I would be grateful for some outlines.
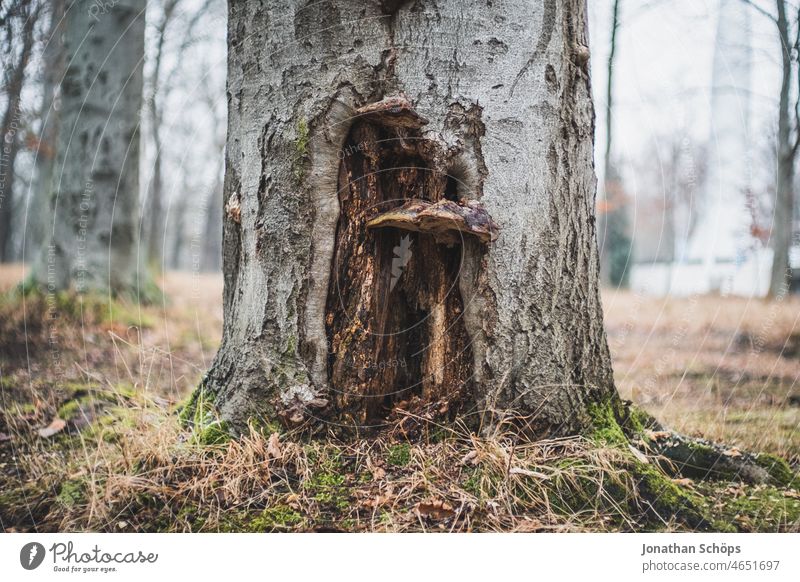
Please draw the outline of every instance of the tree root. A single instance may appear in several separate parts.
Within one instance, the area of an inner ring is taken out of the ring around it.
[[[681,434],[667,428],[643,411],[626,402],[624,406],[625,416],[621,421],[622,428],[633,444],[640,447],[649,454],[655,456],[662,469],[669,474],[701,480],[741,481],[753,485],[767,484],[782,487],[800,487],[800,479],[785,460],[772,454],[745,452],[731,446]]]

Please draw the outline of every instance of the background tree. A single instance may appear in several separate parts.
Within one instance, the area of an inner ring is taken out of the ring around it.
[[[37,20],[41,11],[39,3],[33,0],[14,0],[4,5],[0,5],[0,23],[3,45],[3,90],[5,98],[5,109],[0,120],[0,201],[0,261],[5,262],[13,260],[12,237],[17,229],[11,227],[15,203],[13,199],[16,160],[22,144],[21,128],[22,122],[21,96],[28,66],[34,49],[34,34]]]
[[[613,160],[614,68],[617,46],[617,35],[620,25],[620,16],[621,0],[614,0],[612,4],[611,27],[607,65],[605,118],[606,134],[604,156],[603,200],[599,207],[601,275],[605,282],[616,287],[627,287],[629,279],[629,265],[632,259],[631,252],[632,244],[630,232],[628,199],[624,190],[622,178]]]
[[[798,149],[800,145],[800,7],[795,7],[785,0],[775,0],[776,13],[772,13],[750,0],[743,0],[760,14],[774,23],[781,52],[781,83],[779,93],[776,141],[776,182],[770,240],[774,255],[770,279],[769,296],[785,295],[789,288],[790,271],[789,256],[796,212],[794,187]]]
[[[686,247],[697,223],[697,213],[693,211],[697,204],[699,189],[704,182],[708,160],[705,149],[694,143],[687,128],[683,127],[669,133],[656,135],[646,148],[642,149],[640,158],[636,160],[635,169],[637,179],[636,206],[634,228],[636,235],[635,259],[637,263],[678,263],[686,261]]]
[[[146,228],[146,235],[147,259],[159,265],[164,254],[164,231],[165,225],[163,204],[162,155],[162,141],[161,137],[163,120],[160,104],[161,74],[168,28],[176,13],[180,0],[165,0],[160,3],[161,13],[155,25],[155,48],[152,65],[147,81],[149,92],[147,103],[147,110],[149,117],[149,130],[153,145],[153,164],[144,213]]]
[[[43,41],[41,86],[42,96],[40,111],[40,126],[36,142],[35,172],[32,195],[25,217],[25,243],[22,260],[29,260],[37,255],[45,238],[48,219],[48,202],[53,183],[53,177],[60,116],[60,84],[64,75],[65,61],[63,35],[66,0],[50,0],[49,5],[49,19],[47,32]]]
[[[58,138],[56,170],[51,204],[53,224],[48,226],[49,242],[33,275],[39,283],[57,289],[133,291],[137,283],[137,268],[139,177],[139,116],[142,100],[142,63],[144,55],[145,0],[120,0],[112,4],[101,5],[89,0],[73,0],[66,8],[64,36],[67,67],[62,85],[61,129]]]
[[[150,43],[145,79],[147,122],[144,127],[145,142],[153,147],[148,148],[148,187],[143,206],[142,235],[148,263],[162,271],[165,267],[180,268],[190,263],[187,251],[188,231],[186,225],[202,219],[198,197],[194,192],[201,183],[203,191],[208,189],[205,167],[209,166],[209,155],[220,156],[216,145],[219,119],[213,115],[208,120],[197,116],[197,109],[205,110],[206,95],[213,92],[218,100],[224,78],[218,84],[209,67],[217,66],[213,56],[220,52],[215,28],[220,25],[216,20],[224,10],[221,0],[203,0],[199,2],[184,0],[164,0],[153,4],[158,11],[152,20],[147,37]],[[209,149],[204,155],[196,150],[198,145]],[[194,158],[205,158],[199,165]]]
[[[213,126],[216,129],[214,143],[215,150],[219,153],[219,167],[205,201],[205,218],[202,233],[202,247],[200,261],[200,268],[204,271],[219,271],[222,266],[222,230],[224,201],[223,197],[224,181],[224,158],[226,139],[225,130],[225,112],[218,105],[214,97],[209,91],[202,96],[211,117],[214,121]]]
[[[576,433],[589,422],[591,407],[617,401],[599,301],[594,199],[596,183],[592,167],[593,112],[587,66],[586,9],[583,0],[516,1],[503,3],[453,2],[436,5],[336,0],[323,2],[229,3],[229,110],[224,229],[225,320],[222,346],[197,398],[213,398],[223,418],[241,429],[250,418],[319,425],[319,420],[364,427],[382,423],[398,407],[447,416],[477,410],[485,427],[513,414],[534,434]]]
[[[779,105],[777,139],[777,178],[773,225],[771,235],[772,248],[774,252],[769,291],[770,296],[784,295],[788,289],[790,275],[789,264],[789,252],[792,241],[793,221],[795,213],[795,202],[794,183],[798,146],[800,146],[800,91],[796,95],[794,104],[790,102],[793,79],[798,83],[796,89],[800,90],[800,55],[800,7],[796,11],[794,21],[794,37],[791,36],[792,27],[788,10],[791,5],[784,0],[776,0],[777,14],[776,24],[781,45],[781,83]]]

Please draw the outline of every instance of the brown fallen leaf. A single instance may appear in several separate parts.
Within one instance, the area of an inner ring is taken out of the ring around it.
[[[390,502],[394,497],[390,491],[385,494],[380,494],[372,498],[367,499],[362,502],[361,505],[367,508],[377,508],[382,506]]]
[[[421,502],[417,504],[416,509],[417,513],[422,517],[429,517],[435,519],[446,519],[454,516],[455,512],[452,506],[446,502],[438,500],[434,500],[426,502]]]
[[[279,436],[276,432],[271,434],[268,441],[267,452],[268,456],[274,459],[282,459],[282,451],[279,440]]]
[[[473,465],[477,463],[478,451],[472,450],[467,453],[461,460],[461,464],[464,465],[468,464],[473,464]]]
[[[66,426],[66,421],[60,418],[55,417],[48,426],[44,428],[40,428],[38,431],[39,436],[43,438],[48,438],[62,431]]]
[[[672,435],[669,431],[657,431],[645,430],[644,435],[651,440],[660,440],[668,438]]]
[[[739,496],[745,493],[744,487],[740,485],[733,485],[726,488],[725,491],[726,494],[735,496]]]
[[[374,463],[371,457],[368,456],[366,462],[367,469],[371,472],[372,477],[373,481],[379,481],[383,480],[386,476],[386,471],[381,467]]]

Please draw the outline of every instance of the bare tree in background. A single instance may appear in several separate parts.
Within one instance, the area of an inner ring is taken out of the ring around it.
[[[41,81],[42,89],[42,100],[40,110],[40,128],[36,143],[35,172],[33,190],[26,215],[25,230],[26,234],[22,260],[31,260],[39,250],[45,238],[48,219],[48,201],[53,185],[53,176],[57,141],[60,124],[60,116],[58,104],[60,97],[59,87],[66,67],[63,37],[66,0],[50,0],[49,5],[49,23],[42,53],[43,69]]]
[[[34,34],[37,20],[41,11],[41,5],[36,0],[13,0],[4,6],[0,3],[0,30],[4,63],[3,90],[7,104],[0,121],[0,261],[5,262],[12,260],[12,238],[17,230],[11,225],[15,202],[13,198],[16,159],[22,144],[20,132],[22,115],[20,100],[28,66],[34,47]]]
[[[705,179],[707,162],[707,152],[692,142],[686,131],[677,131],[671,134],[656,136],[647,148],[643,148],[641,158],[636,161],[637,182],[640,186],[636,197],[637,203],[635,215],[636,247],[636,261],[670,263],[685,261],[686,244],[694,230],[697,217],[692,210],[696,206],[698,191]]]
[[[160,4],[161,12],[155,24],[154,36],[155,48],[152,57],[153,62],[146,80],[148,90],[147,107],[149,136],[153,146],[152,170],[143,212],[143,239],[146,244],[147,261],[152,265],[162,266],[167,263],[174,267],[180,256],[183,241],[172,240],[171,260],[165,263],[165,239],[167,227],[166,219],[168,215],[164,191],[164,177],[163,172],[165,147],[163,140],[165,103],[176,86],[182,59],[189,48],[199,41],[198,30],[200,24],[216,0],[206,0],[189,14],[181,14],[182,0],[162,0]],[[165,59],[169,51],[175,63],[171,69],[165,70]],[[183,222],[178,225],[172,225],[172,229],[178,228],[177,237],[182,236]],[[170,46],[170,39],[178,39],[177,44],[174,48]],[[186,210],[186,204],[178,201],[177,205]],[[185,192],[179,192],[178,197],[189,195]],[[178,217],[180,222],[185,217]]]
[[[52,220],[47,229],[49,241],[34,269],[34,278],[39,285],[54,289],[94,290],[116,293],[132,293],[140,289],[137,266],[139,190],[139,118],[142,102],[142,67],[144,55],[145,0],[118,0],[101,11],[94,0],[74,0],[68,4],[65,17],[65,45],[67,66],[62,87],[61,129],[58,136],[56,174],[51,200]]]
[[[214,151],[218,153],[218,168],[210,190],[205,201],[205,218],[202,254],[200,261],[200,268],[204,271],[219,271],[222,267],[222,231],[224,198],[223,200],[226,134],[225,127],[225,111],[219,107],[214,96],[206,92],[203,98],[213,122],[216,133],[214,141]]]
[[[201,270],[211,272],[219,271],[222,267],[222,233],[223,211],[224,202],[223,198],[224,146],[218,150],[222,161],[220,171],[206,199],[206,208],[202,254],[200,262]]]
[[[162,0],[161,5],[161,13],[156,23],[155,48],[152,68],[147,80],[149,94],[146,103],[150,123],[149,128],[154,150],[152,175],[149,184],[144,212],[146,249],[148,262],[160,265],[164,251],[164,230],[165,226],[163,200],[162,159],[162,126],[163,120],[160,102],[162,97],[159,93],[162,89],[165,94],[168,90],[161,86],[161,75],[167,37],[167,30],[171,23],[181,0]]]
[[[752,0],[742,0],[775,24],[781,51],[781,83],[779,95],[776,143],[776,184],[770,238],[774,254],[769,289],[769,296],[783,295],[788,290],[791,276],[789,258],[796,212],[794,187],[798,149],[800,145],[800,9],[786,0],[775,0],[776,14],[770,13]],[[796,92],[794,104],[791,96]]]
[[[197,189],[190,186],[191,178],[187,172],[182,172],[182,183],[176,200],[173,204],[175,220],[172,227],[173,240],[171,258],[171,268],[177,269],[186,264],[186,239],[190,239],[190,263],[193,271],[217,272],[221,269],[222,250],[223,199],[224,155],[226,142],[225,109],[219,105],[224,103],[218,89],[212,83],[202,82],[193,92],[193,98],[202,105],[203,113],[207,115],[204,134],[205,138],[211,137],[208,152],[205,158],[208,164],[216,167],[208,183],[203,185],[203,197],[199,208],[192,208],[198,198]],[[186,216],[194,214],[191,226],[188,230]],[[204,61],[203,69],[211,66],[208,62]]]
[[[800,7],[796,12],[794,26],[794,38],[791,37],[790,15],[786,13],[790,5],[784,0],[776,0],[777,10],[776,24],[781,44],[782,68],[777,137],[777,179],[773,226],[771,234],[772,246],[774,253],[769,292],[771,296],[783,295],[788,288],[790,275],[789,255],[792,239],[795,198],[794,183],[798,146],[800,146],[800,91],[793,106],[790,102],[791,86],[794,78],[800,90],[800,68],[798,67],[800,46]]]
[[[618,42],[617,37],[620,24],[621,0],[613,0],[611,22],[611,28],[607,66],[606,101],[605,113],[606,135],[604,158],[604,171],[603,198],[598,206],[598,215],[601,270],[601,278],[604,283],[619,287],[628,286],[631,257],[631,245],[628,200],[622,182],[621,176],[614,162],[613,156],[614,78],[614,68]]]

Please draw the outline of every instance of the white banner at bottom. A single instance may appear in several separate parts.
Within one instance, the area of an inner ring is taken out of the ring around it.
[[[259,580],[379,581],[524,580],[626,580],[800,581],[800,534],[324,534],[0,534],[0,581],[75,580],[141,581],[146,580],[236,581],[257,576]]]

